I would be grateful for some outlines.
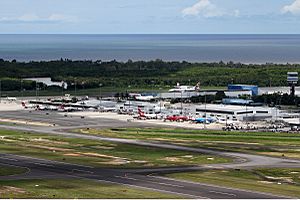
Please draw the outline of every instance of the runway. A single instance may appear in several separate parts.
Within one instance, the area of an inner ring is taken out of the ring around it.
[[[30,126],[32,125],[20,126],[0,125],[0,129],[5,129],[56,135],[73,138],[79,138],[120,143],[175,150],[225,156],[234,158],[235,162],[228,164],[219,164],[187,167],[183,166],[174,167],[135,169],[97,169],[92,167],[65,163],[6,154],[0,154],[0,164],[6,164],[29,168],[32,171],[24,176],[15,178],[28,178],[32,177],[49,178],[57,178],[61,177],[70,178],[84,178],[113,183],[145,188],[164,192],[180,194],[190,198],[247,199],[258,198],[262,199],[269,198],[283,198],[273,195],[215,186],[168,179],[157,176],[148,176],[154,173],[158,175],[176,172],[196,171],[206,169],[250,168],[265,167],[300,168],[300,160],[295,160],[283,158],[278,158],[240,153],[230,152],[224,152],[210,149],[196,148],[181,146],[168,143],[152,142],[128,139],[111,138],[92,135],[86,135],[77,133],[73,133],[67,130],[82,127],[108,128],[117,127],[150,127],[141,123],[132,123],[123,121],[99,118],[95,119],[89,118],[83,119],[79,117],[65,117],[54,112],[47,115],[43,112],[34,112],[29,114],[28,111],[14,111],[12,112],[1,112],[1,117],[13,119],[23,119],[35,121],[41,121],[49,123],[56,123],[58,126]]]
[[[1,177],[2,180],[25,179],[32,179],[36,178],[40,179],[47,178],[84,178],[102,182],[106,182],[153,190],[168,193],[181,195],[187,198],[201,198],[224,199],[267,199],[282,198],[284,197],[261,193],[248,191],[215,186],[175,180],[161,177],[145,175],[124,170],[108,169],[98,169],[93,167],[78,165],[46,160],[14,155],[8,154],[0,154],[0,164],[2,164],[29,168],[30,172],[22,176],[17,176]]]

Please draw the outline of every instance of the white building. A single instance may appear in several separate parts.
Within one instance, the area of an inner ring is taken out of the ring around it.
[[[193,109],[195,113],[196,116],[201,117],[213,117],[224,119],[233,120],[243,121],[247,120],[251,121],[267,119],[271,119],[269,118],[275,119],[276,117],[277,112],[278,112],[276,108],[263,107],[241,106],[230,105],[216,104],[209,104],[205,105],[204,104],[200,105],[195,105]]]

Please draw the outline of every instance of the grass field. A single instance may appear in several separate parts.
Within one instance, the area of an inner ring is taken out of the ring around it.
[[[270,193],[280,195],[289,196],[295,198],[300,198],[300,168],[298,169],[257,169],[249,171],[247,170],[242,170],[238,171],[234,170],[214,170],[199,172],[181,173],[168,175],[168,177],[196,182],[205,183],[216,185],[249,190]]]
[[[168,150],[156,148],[151,148],[139,146],[106,142],[74,138],[66,138],[59,136],[54,136],[32,133],[0,130],[0,153],[7,153],[30,156],[34,157],[67,162],[94,166],[99,167],[120,167],[124,168],[137,167],[150,167],[167,166],[190,165],[208,164],[230,162],[230,159],[215,156],[198,154],[172,150]]]
[[[300,158],[300,134],[283,133],[251,132],[230,132],[220,131],[198,130],[174,129],[164,129],[150,128],[146,129],[130,128],[125,129],[97,130],[90,129],[89,131],[83,129],[78,131],[87,134],[93,134],[112,137],[123,138],[136,139],[152,141],[158,141],[169,142],[181,145],[196,147],[212,148],[221,150],[236,151],[260,154],[274,156],[283,156],[293,158]]]
[[[26,173],[28,170],[24,168],[21,168],[9,166],[4,166],[0,165],[0,176],[7,176],[21,174]]]
[[[131,199],[148,198],[165,199],[184,198],[182,197],[171,194],[162,193],[154,191],[137,188],[133,188],[121,185],[110,184],[92,181],[84,180],[78,180],[74,179],[70,180],[57,179],[55,180],[29,180],[7,181],[0,180],[0,198],[10,199],[15,198],[29,198],[33,199],[37,198],[42,199],[78,199],[82,198],[87,199],[91,198],[104,199]]]

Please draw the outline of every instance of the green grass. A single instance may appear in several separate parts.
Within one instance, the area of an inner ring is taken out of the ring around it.
[[[300,134],[282,133],[260,132],[229,132],[221,131],[199,130],[176,129],[166,128],[162,129],[154,128],[143,129],[133,128],[129,128],[125,129],[97,130],[75,130],[82,133],[98,135],[121,138],[136,139],[152,141],[160,141],[169,142],[186,146],[210,148],[222,150],[246,152],[275,156],[283,156],[294,158],[300,158]]]
[[[200,172],[184,173],[171,174],[167,176],[169,177],[184,180],[210,184],[228,187],[271,193],[272,194],[288,196],[296,198],[300,198],[300,179],[299,177],[300,173],[300,169],[256,169],[251,171],[245,170],[213,170]]]
[[[99,167],[118,167],[116,168],[149,167],[176,166],[181,165],[192,165],[209,164],[230,162],[232,160],[227,158],[193,153],[188,153],[180,151],[146,147],[124,144],[74,138],[66,138],[59,136],[14,131],[0,130],[0,152],[34,157],[67,162],[94,166]],[[209,158],[214,158],[213,160]]]
[[[26,173],[28,170],[24,168],[20,168],[11,166],[4,166],[0,165],[0,176],[5,176],[16,175]]]
[[[138,199],[151,198],[162,199],[166,199],[183,198],[176,195],[164,193],[143,189],[137,188],[133,188],[125,186],[120,185],[103,183],[94,181],[72,179],[72,180],[57,179],[55,180],[30,180],[8,181],[0,181],[0,198],[4,198],[9,199],[13,198],[50,199],[80,199],[82,198],[87,199],[91,198],[104,199],[129,199],[133,198]]]

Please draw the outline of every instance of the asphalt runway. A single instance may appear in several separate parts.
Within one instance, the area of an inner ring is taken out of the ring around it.
[[[135,187],[154,190],[157,191],[181,195],[187,198],[201,198],[224,199],[265,199],[284,198],[282,197],[268,194],[235,189],[204,184],[182,181],[160,177],[146,175],[142,175],[138,173],[129,172],[110,169],[99,169],[92,167],[52,161],[8,154],[0,154],[0,164],[29,168],[30,172],[26,174],[22,177],[16,176],[16,180],[21,179],[30,179],[37,178],[41,179],[46,178],[82,178],[94,180],[102,182],[120,184]],[[13,180],[14,176],[9,176],[7,180]],[[6,177],[1,177],[2,181],[6,179]]]
[[[295,160],[283,158],[278,158],[240,153],[230,152],[225,152],[208,149],[186,147],[172,144],[155,142],[149,142],[136,140],[112,138],[74,133],[67,130],[82,127],[112,128],[113,127],[144,127],[144,123],[134,123],[108,119],[97,119],[74,117],[66,117],[55,112],[49,112],[49,116],[44,112],[14,111],[9,112],[0,112],[0,117],[4,118],[54,123],[60,126],[47,126],[17,125],[13,126],[7,125],[0,125],[0,129],[7,129],[48,134],[59,135],[64,137],[79,138],[128,144],[159,148],[218,155],[223,156],[233,157],[236,162],[228,164],[220,164],[186,167],[184,166],[174,167],[135,169],[128,170],[120,169],[96,169],[92,167],[64,163],[24,157],[14,155],[0,154],[0,164],[7,164],[30,168],[31,172],[22,178],[27,178],[31,176],[43,178],[56,177],[63,177],[86,178],[95,180],[144,188],[165,192],[182,194],[187,197],[196,198],[212,198],[225,199],[230,198],[237,199],[249,199],[258,198],[262,199],[269,198],[283,198],[273,195],[260,193],[214,186],[210,185],[187,182],[157,177],[149,176],[149,174],[166,174],[176,172],[194,171],[206,169],[250,168],[265,167],[275,167],[300,168],[300,160]],[[147,127],[152,126],[148,124]]]

